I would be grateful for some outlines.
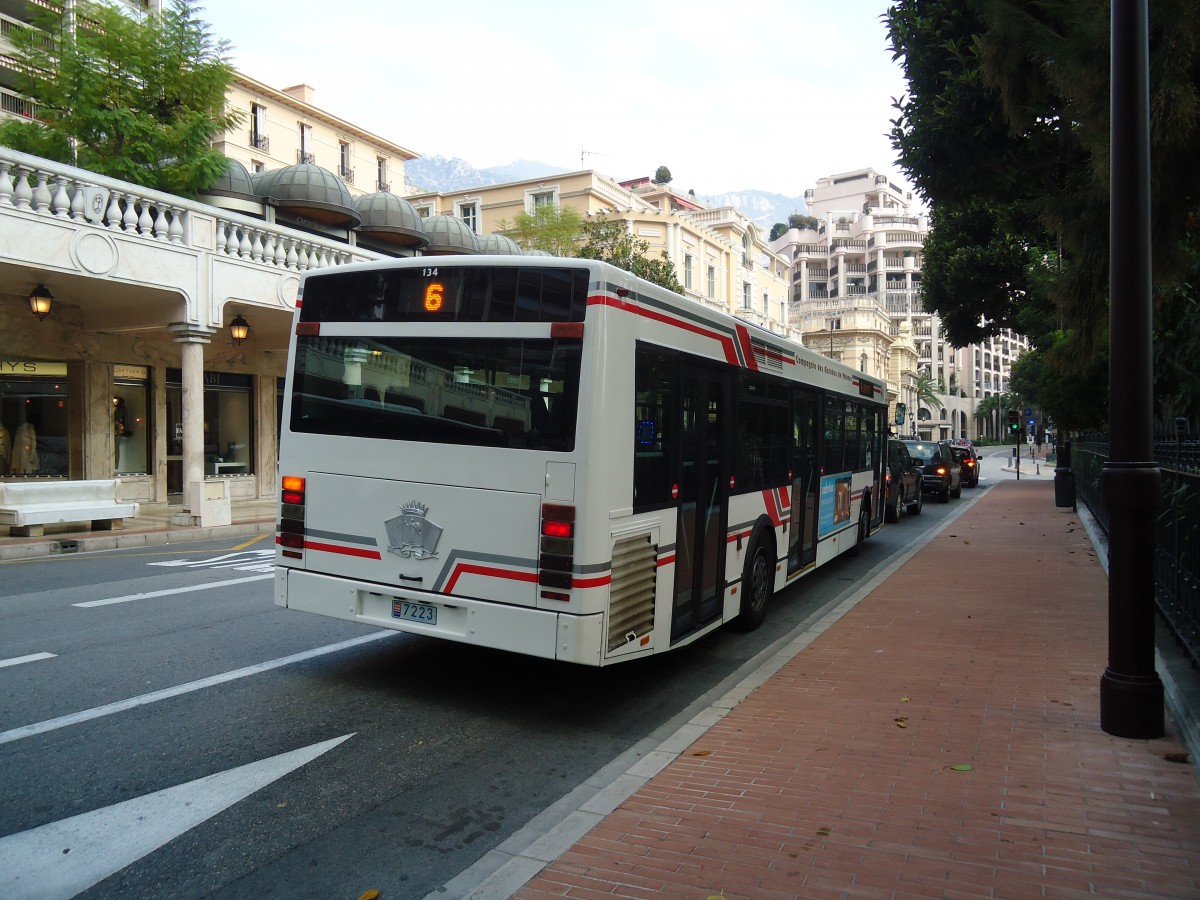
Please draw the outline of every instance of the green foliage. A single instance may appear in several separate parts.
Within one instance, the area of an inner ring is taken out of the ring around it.
[[[504,220],[497,222],[497,230],[513,240],[524,250],[544,250],[555,256],[573,257],[577,255],[584,220],[582,214],[573,208],[552,204],[536,206],[532,213],[524,211],[516,215],[512,221]]]
[[[668,167],[664,166],[659,166],[656,170],[654,177],[654,182],[661,184],[669,184],[672,180],[672,176]]]
[[[784,223],[774,223],[770,231],[768,240],[773,241],[785,234],[788,230],[788,225]]]
[[[804,230],[808,229],[815,230],[819,227],[819,222],[817,218],[810,215],[796,214],[791,214],[788,218],[788,224],[789,228],[796,228],[800,230]]]
[[[945,407],[938,396],[939,391],[938,386],[927,370],[922,370],[918,375],[915,389],[918,406],[922,405],[940,410]]]
[[[38,121],[9,120],[0,125],[0,143],[21,151],[76,165],[117,179],[189,196],[208,188],[226,171],[227,159],[211,143],[241,120],[241,112],[225,110],[226,94],[236,74],[227,60],[228,43],[216,41],[198,18],[194,0],[172,0],[159,16],[132,17],[102,3],[81,2],[77,9],[75,34],[68,33],[57,10],[41,12],[33,27],[13,30],[14,53],[27,65],[18,70],[18,89],[36,102]]]
[[[579,257],[606,261],[638,276],[675,292],[682,293],[684,288],[679,282],[673,265],[664,250],[659,259],[653,259],[648,256],[650,249],[648,242],[632,236],[624,220],[591,219],[583,224],[583,244],[578,253]]]
[[[901,167],[934,210],[934,228],[927,245],[922,287],[926,306],[938,312],[953,343],[960,346],[1009,327],[1027,334],[1055,365],[1093,379],[1078,399],[1092,398],[1093,409],[1078,419],[1093,421],[1102,413],[1102,395],[1093,377],[1107,338],[1109,147],[1109,4],[1048,0],[897,0],[886,15],[893,51],[904,67],[909,93],[897,102],[892,134]],[[1160,351],[1169,328],[1172,341],[1194,348],[1200,341],[1190,269],[1195,257],[1183,236],[1200,203],[1200,169],[1193,164],[1200,137],[1200,6],[1191,0],[1156,0],[1150,7],[1153,272],[1158,300],[1155,343],[1160,409],[1168,394],[1177,408],[1197,413],[1196,393],[1172,392],[1169,360]]]
[[[1012,366],[1010,382],[1014,390],[1030,405],[1041,409],[1055,424],[1060,431],[1073,432],[1105,429],[1108,421],[1107,392],[1096,387],[1108,383],[1108,353],[1102,352],[1090,358],[1083,368],[1074,360],[1077,353],[1072,334],[1057,332],[1048,348],[1031,350],[1022,354]]]

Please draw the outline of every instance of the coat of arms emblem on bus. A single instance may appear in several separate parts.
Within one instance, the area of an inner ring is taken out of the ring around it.
[[[401,515],[385,521],[389,544],[388,550],[401,556],[419,559],[435,558],[437,545],[443,529],[427,518],[428,507],[416,500],[405,502],[401,507]]]

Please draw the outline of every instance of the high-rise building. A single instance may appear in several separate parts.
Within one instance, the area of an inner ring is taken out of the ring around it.
[[[1010,365],[1028,343],[1022,336],[1007,332],[983,344],[954,349],[942,332],[940,318],[921,304],[922,249],[930,228],[929,215],[914,202],[912,194],[871,167],[823,177],[805,195],[809,215],[770,245],[792,261],[790,320],[802,332],[805,345],[868,373],[888,377],[894,431],[931,438],[978,438],[981,431],[974,412],[985,397],[1007,391]],[[918,382],[926,378],[937,397],[937,403],[918,402]],[[907,412],[901,425],[895,412],[900,404]]]

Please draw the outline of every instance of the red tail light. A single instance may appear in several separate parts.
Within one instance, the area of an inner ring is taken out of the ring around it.
[[[304,477],[284,475],[281,480],[281,492],[280,517],[277,533],[277,542],[281,548],[281,553],[284,557],[302,559],[305,530],[306,506],[306,482]]]
[[[538,581],[542,589],[541,596],[546,599],[568,601],[570,596],[562,592],[573,586],[573,563],[575,507],[570,505],[546,503],[542,505],[542,515]]]

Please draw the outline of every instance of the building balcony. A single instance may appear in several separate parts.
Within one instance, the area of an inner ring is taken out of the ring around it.
[[[252,149],[256,149],[266,154],[270,154],[270,145],[269,136],[251,130],[249,137],[249,145]]]
[[[298,149],[296,152],[297,163],[302,164],[315,164],[315,154]]]
[[[354,168],[343,166],[339,166],[337,175],[347,184],[353,184],[354,180],[355,172]]]

